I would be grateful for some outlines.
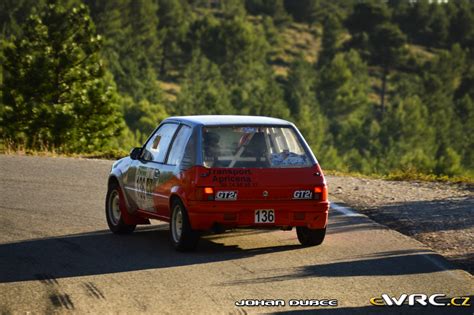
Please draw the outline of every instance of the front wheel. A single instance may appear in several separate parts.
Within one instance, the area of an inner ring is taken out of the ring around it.
[[[127,234],[132,233],[135,229],[137,225],[129,225],[124,223],[120,207],[120,188],[117,183],[112,183],[108,189],[106,199],[106,217],[109,228],[113,233],[120,234]]]
[[[307,227],[297,227],[296,229],[299,242],[304,246],[313,246],[320,245],[324,240],[326,232],[326,228],[320,229],[310,229]]]
[[[172,205],[172,211],[170,223],[170,234],[171,242],[175,249],[179,251],[189,251],[193,250],[197,247],[198,243],[200,237],[199,232],[192,229],[190,224],[188,215],[186,210],[184,206],[181,201],[175,200]]]

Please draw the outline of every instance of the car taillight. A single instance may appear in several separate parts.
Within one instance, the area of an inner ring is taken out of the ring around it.
[[[214,191],[212,187],[200,187],[196,189],[196,194],[197,200],[214,200]]]
[[[328,186],[315,186],[314,189],[313,193],[314,199],[322,201],[326,201],[328,196],[327,187]]]

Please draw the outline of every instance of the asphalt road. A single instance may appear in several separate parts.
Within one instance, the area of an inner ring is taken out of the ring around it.
[[[329,232],[323,246],[304,249],[298,245],[295,232],[243,230],[219,235],[204,236],[196,253],[177,253],[169,246],[167,225],[159,223],[140,228],[130,236],[117,236],[109,233],[104,216],[104,201],[107,177],[112,161],[55,158],[8,156],[0,155],[0,313],[124,313],[217,314],[266,312],[287,313],[301,312],[316,313],[357,313],[404,312],[438,314],[455,313],[474,314],[474,307],[402,308],[370,306],[369,299],[385,293],[397,297],[402,293],[445,294],[449,297],[474,295],[474,281],[471,275],[454,267],[417,241],[377,224],[362,216],[345,215],[334,210],[330,216]],[[338,299],[338,307],[236,307],[234,302],[246,299],[301,299]]]

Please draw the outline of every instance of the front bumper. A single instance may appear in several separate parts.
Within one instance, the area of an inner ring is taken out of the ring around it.
[[[191,225],[194,230],[208,230],[217,224],[229,228],[244,227],[267,228],[280,228],[300,226],[305,226],[314,229],[320,229],[326,227],[328,220],[329,201],[322,202],[310,200],[306,201],[299,201],[291,200],[287,201],[189,201],[187,207]],[[273,209],[275,213],[275,223],[255,224],[255,209]]]

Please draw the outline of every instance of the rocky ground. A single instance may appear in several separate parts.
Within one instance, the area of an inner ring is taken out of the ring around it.
[[[422,242],[472,274],[474,273],[474,188],[470,185],[433,182],[391,181],[340,176],[326,176],[332,201],[341,202],[367,215],[374,220]]]

